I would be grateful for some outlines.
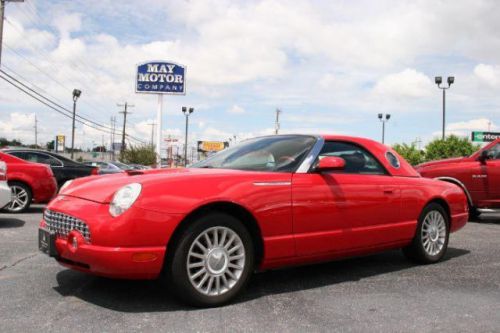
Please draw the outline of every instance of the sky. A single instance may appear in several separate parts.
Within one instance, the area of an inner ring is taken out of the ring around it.
[[[181,111],[182,106],[193,107],[195,111],[190,117],[189,141],[241,139],[274,133],[275,109],[280,108],[280,133],[335,133],[361,136],[381,140],[381,124],[377,117],[378,113],[388,113],[392,116],[386,125],[386,144],[418,142],[419,146],[441,135],[442,117],[442,92],[434,83],[434,76],[455,76],[455,82],[446,94],[447,132],[469,137],[472,130],[500,131],[500,5],[497,1],[313,1],[145,0],[140,1],[84,0],[60,1],[25,0],[24,3],[7,3],[1,69],[67,108],[72,109],[72,89],[82,90],[77,113],[95,122],[109,126],[111,117],[116,115],[118,128],[122,126],[121,104],[126,101],[134,105],[127,119],[127,133],[144,142],[149,142],[157,106],[156,96],[135,93],[134,81],[137,64],[150,60],[166,60],[186,65],[186,96],[164,96],[163,134],[184,141],[185,118]],[[38,143],[44,143],[61,134],[71,137],[71,121],[0,79],[0,137],[15,138],[29,144],[34,142],[35,114],[38,121]],[[85,148],[110,142],[110,135],[77,123],[75,146]]]

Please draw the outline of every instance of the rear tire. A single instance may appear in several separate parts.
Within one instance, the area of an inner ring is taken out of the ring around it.
[[[406,257],[415,262],[422,264],[431,264],[440,261],[444,256],[447,250],[449,235],[449,218],[444,208],[440,205],[436,203],[431,203],[425,207],[419,217],[416,233],[412,242],[409,246],[403,248],[403,252]]]
[[[210,213],[197,219],[183,231],[181,235],[175,240],[168,256],[164,267],[169,285],[179,300],[190,305],[206,307],[220,306],[234,299],[246,285],[254,268],[254,248],[252,239],[250,234],[242,222],[232,216],[222,213]]]
[[[11,189],[12,197],[14,199],[3,208],[4,211],[10,213],[21,213],[26,211],[30,207],[32,200],[32,193],[30,188],[26,184],[19,182],[9,182],[8,184]]]

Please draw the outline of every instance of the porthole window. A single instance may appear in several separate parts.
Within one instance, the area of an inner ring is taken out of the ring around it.
[[[395,156],[392,152],[388,151],[387,153],[386,151],[386,158],[392,167],[396,168],[397,170],[400,166],[400,164],[399,160],[396,155]]]

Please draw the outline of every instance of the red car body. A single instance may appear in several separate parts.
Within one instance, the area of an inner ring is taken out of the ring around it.
[[[390,148],[371,140],[344,136],[319,136],[310,156],[317,154],[325,142],[335,141],[352,143],[371,152],[387,171],[382,175],[330,173],[316,173],[303,168],[304,163],[312,165],[314,157],[309,161],[309,154],[296,172],[275,172],[193,168],[162,170],[149,170],[75,180],[48,205],[47,209],[52,219],[74,219],[75,223],[85,223],[85,231],[74,229],[55,239],[56,259],[63,265],[76,270],[104,276],[134,279],[151,279],[159,276],[168,254],[175,245],[172,241],[193,217],[208,211],[223,211],[245,221],[256,244],[257,268],[262,270],[284,266],[310,263],[404,247],[412,241],[422,209],[431,202],[436,202],[446,207],[452,233],[464,226],[468,217],[467,200],[462,190],[453,184],[421,177],[409,164]],[[114,193],[123,186],[134,182],[142,184],[142,191],[136,202],[122,215],[111,217],[109,210]],[[394,167],[385,156],[389,152],[400,160],[399,166]],[[46,215],[39,226],[46,229]]]
[[[7,165],[7,180],[9,184],[16,182],[24,184],[30,189],[32,196],[33,202],[38,203],[47,203],[57,194],[57,184],[54,176],[49,166],[44,164],[28,162],[0,151],[0,160],[4,161]]]
[[[462,188],[468,197],[469,206],[474,210],[480,211],[496,210],[500,209],[500,139],[487,145],[469,157],[455,158],[433,161],[419,165],[415,168],[423,177],[436,178],[456,184]]]

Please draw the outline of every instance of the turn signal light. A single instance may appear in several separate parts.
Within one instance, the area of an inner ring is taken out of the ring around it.
[[[134,255],[133,253],[132,260],[135,262],[148,262],[153,261],[157,259],[157,255],[150,253],[135,253]]]

